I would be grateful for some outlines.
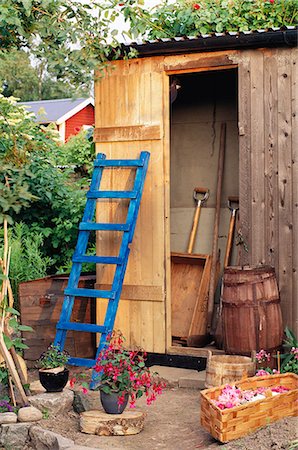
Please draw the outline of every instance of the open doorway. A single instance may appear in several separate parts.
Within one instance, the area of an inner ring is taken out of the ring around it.
[[[184,74],[171,76],[171,117],[170,174],[171,242],[171,253],[178,255],[172,261],[172,287],[171,291],[172,317],[172,345],[201,347],[208,339],[200,339],[196,341],[188,340],[190,327],[200,320],[204,322],[198,328],[205,329],[208,288],[208,273],[205,269],[207,264],[211,265],[210,258],[212,251],[214,221],[216,202],[217,175],[219,153],[221,124],[226,123],[226,139],[223,178],[220,207],[220,221],[218,237],[218,246],[220,266],[218,273],[222,270],[225,256],[231,212],[228,206],[228,199],[237,199],[239,195],[239,154],[238,131],[238,80],[237,69],[230,69]],[[191,253],[202,256],[188,259],[178,256],[189,252],[189,239],[196,206],[193,194],[196,187],[209,190],[209,199],[202,204],[197,233]],[[235,233],[229,264],[237,264],[238,260]],[[202,312],[193,309],[198,308],[198,295],[203,296],[200,305]],[[205,285],[203,293],[201,284]]]

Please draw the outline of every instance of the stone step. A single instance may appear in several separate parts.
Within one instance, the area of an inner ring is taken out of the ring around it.
[[[164,379],[168,387],[175,387],[201,390],[206,388],[205,387],[206,371],[200,371],[189,369],[172,367],[164,366],[155,366],[150,367],[150,372],[157,372],[160,378]]]

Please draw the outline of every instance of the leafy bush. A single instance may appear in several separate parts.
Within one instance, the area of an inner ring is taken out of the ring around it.
[[[18,294],[18,286],[20,282],[43,277],[47,275],[47,271],[52,264],[52,259],[49,257],[44,255],[42,251],[43,243],[43,236],[39,233],[32,231],[28,226],[21,222],[22,223],[15,223],[9,230],[9,244],[11,248],[10,270],[9,275],[15,301],[17,302]],[[0,238],[0,254],[4,253],[3,232]]]
[[[143,37],[151,39],[184,36],[195,36],[214,32],[255,30],[295,25],[297,21],[298,7],[296,0],[201,0],[197,2],[192,0],[178,0],[174,2],[164,0],[160,6],[156,6],[147,11],[138,6],[135,1],[128,0],[123,3],[123,14],[131,23],[129,35],[135,37],[139,34]]]

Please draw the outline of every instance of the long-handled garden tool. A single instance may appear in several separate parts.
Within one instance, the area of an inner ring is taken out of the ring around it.
[[[202,204],[208,200],[209,196],[209,189],[199,187],[195,187],[197,188],[194,188],[193,196],[195,201],[197,205],[194,216],[193,221],[192,227],[190,235],[189,240],[187,251],[189,254],[193,252],[193,249],[197,232],[201,209]]]
[[[233,239],[235,227],[237,212],[239,209],[239,198],[230,196],[228,199],[228,207],[231,212],[226,248],[224,262],[224,269],[229,265],[231,256]],[[219,298],[217,303],[217,307],[215,312],[214,323],[214,339],[217,347],[222,348],[223,344],[223,340],[222,319],[221,312],[222,308],[220,298],[221,298],[222,284],[222,278],[220,278],[217,289],[217,293],[219,293]]]
[[[194,322],[194,318],[203,298],[204,302],[207,294],[203,295],[201,285],[206,273],[206,266],[209,266],[209,255],[193,254],[192,252],[194,247],[198,226],[201,209],[204,202],[206,202],[209,196],[209,189],[198,187],[194,189],[193,197],[196,203],[196,209],[194,214],[192,227],[187,248],[187,253],[171,253],[171,292],[172,314],[172,336],[180,339],[184,341],[188,339],[191,330],[196,336],[201,329],[206,327],[199,322],[206,319],[200,316],[200,321],[196,320]]]
[[[237,212],[239,209],[239,199],[238,197],[234,197],[230,196],[232,197],[228,197],[228,208],[230,209],[231,213],[229,228],[228,236],[226,245],[226,249],[224,263],[224,268],[226,268],[229,264],[231,255],[232,245],[233,236],[234,234],[235,224]]]

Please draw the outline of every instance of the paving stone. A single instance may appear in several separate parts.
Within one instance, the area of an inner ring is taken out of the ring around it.
[[[42,412],[37,408],[33,406],[27,406],[29,407],[24,407],[19,409],[18,414],[18,421],[21,422],[33,422],[38,421],[42,419]]]
[[[16,423],[17,421],[17,414],[16,414],[12,412],[7,412],[3,413],[0,413],[0,424]]]
[[[51,431],[43,429],[39,426],[31,426],[29,433],[30,439],[31,439],[30,443],[35,449],[42,450],[67,450],[74,449],[75,447],[74,441],[70,439],[64,437]]]
[[[48,392],[28,397],[28,400],[32,406],[34,406],[42,412],[47,410],[49,414],[62,414],[71,410],[74,396],[73,390],[65,389],[61,392],[55,393],[48,393]]]
[[[0,428],[0,445],[7,449],[19,450],[23,450],[29,438],[29,430],[32,423],[17,423],[13,424],[3,424]]]
[[[199,371],[191,369],[177,368],[173,367],[161,366],[153,366],[150,368],[151,372],[157,372],[160,378],[166,381],[168,387],[192,388],[195,389],[205,389],[205,384],[206,371]]]

